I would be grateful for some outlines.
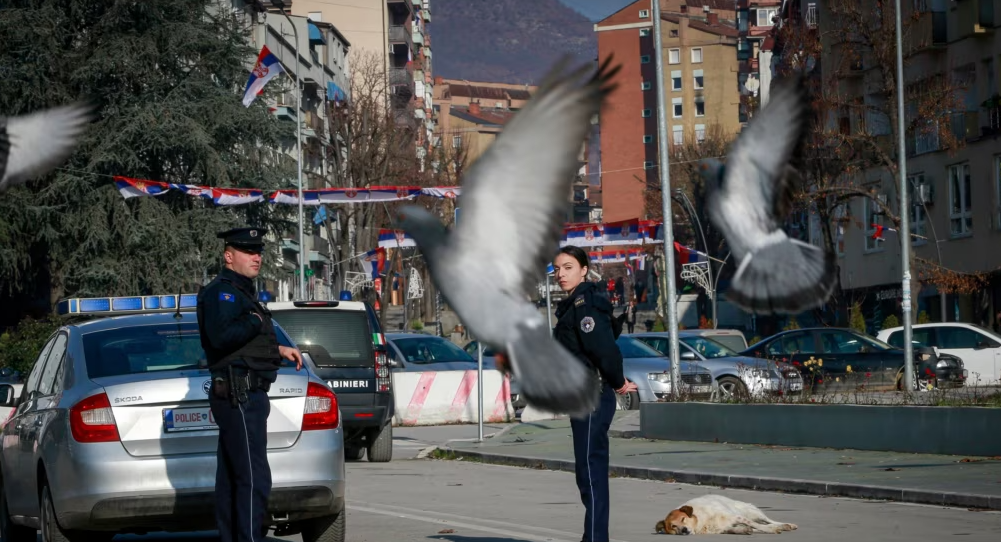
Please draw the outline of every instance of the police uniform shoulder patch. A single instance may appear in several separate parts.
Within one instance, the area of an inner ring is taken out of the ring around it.
[[[219,296],[219,300],[224,301],[231,302],[235,302],[235,295],[231,293],[225,292],[220,292]]]
[[[595,328],[595,323],[592,317],[586,316],[581,320],[580,324],[581,330],[585,333],[589,333]]]
[[[585,303],[585,299],[583,295],[579,295],[574,301],[574,306],[577,307],[583,306]]]

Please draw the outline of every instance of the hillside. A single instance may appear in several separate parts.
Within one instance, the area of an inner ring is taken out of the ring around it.
[[[593,61],[597,55],[596,37],[593,31],[593,24],[584,16],[556,0],[435,0],[430,28],[434,55],[434,75],[449,78],[520,84],[536,84],[541,76],[564,54],[571,54],[576,61]]]

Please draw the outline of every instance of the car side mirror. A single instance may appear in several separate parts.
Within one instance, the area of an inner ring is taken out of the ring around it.
[[[13,386],[9,384],[0,384],[0,406],[9,407],[13,408],[17,406],[17,399],[16,392]]]
[[[684,351],[680,354],[680,358],[683,360],[687,360],[694,361],[698,359],[695,353],[690,351]]]

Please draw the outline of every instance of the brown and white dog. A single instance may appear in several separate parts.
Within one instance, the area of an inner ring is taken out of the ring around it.
[[[680,507],[670,511],[665,519],[657,523],[656,528],[657,533],[673,535],[708,534],[776,534],[797,529],[797,525],[773,521],[754,505],[718,495],[706,495],[689,500]]]

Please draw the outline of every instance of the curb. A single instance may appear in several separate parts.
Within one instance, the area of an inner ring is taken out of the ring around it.
[[[993,496],[856,484],[850,484],[793,479],[720,474],[692,471],[679,471],[663,469],[609,465],[610,476],[732,488],[834,497],[891,501],[952,507],[984,509],[1001,511],[1001,496]],[[439,446],[438,451],[451,453],[457,458],[475,459],[489,464],[559,471],[574,472],[574,461],[545,458],[513,456],[450,448]]]

